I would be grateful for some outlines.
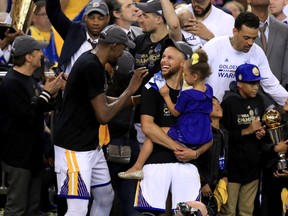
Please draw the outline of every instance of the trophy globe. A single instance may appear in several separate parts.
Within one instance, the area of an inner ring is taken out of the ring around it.
[[[271,109],[267,111],[266,111],[262,118],[262,120],[266,125],[268,134],[273,143],[276,144],[284,140],[284,125],[281,125],[281,117],[280,113],[276,110],[275,109]],[[281,171],[288,168],[287,163],[287,159],[285,153],[278,153],[278,157],[277,168],[278,171]]]

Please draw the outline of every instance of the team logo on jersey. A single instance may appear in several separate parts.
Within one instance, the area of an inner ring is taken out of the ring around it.
[[[247,114],[238,114],[237,117],[237,124],[240,125],[246,125],[251,123],[251,117],[250,115],[246,113]]]
[[[240,114],[237,115],[237,124],[240,125],[247,125],[251,124],[252,120],[258,120],[260,121],[259,113],[259,109],[258,108],[254,108],[254,109],[249,106],[247,106],[248,113]]]
[[[171,116],[172,115],[169,109],[168,108],[166,103],[164,101],[163,108],[163,116],[168,117],[166,116]]]
[[[160,43],[155,47],[154,52],[156,53],[160,52],[162,48],[161,44]]]
[[[160,60],[160,56],[161,46],[159,43],[155,48],[152,47],[148,52],[148,53],[141,54],[139,53],[135,54],[135,64],[137,67],[146,66],[148,68],[153,68],[155,66],[155,62]]]

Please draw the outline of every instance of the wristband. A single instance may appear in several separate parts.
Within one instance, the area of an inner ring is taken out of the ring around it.
[[[44,90],[43,90],[41,94],[38,96],[43,99],[48,103],[51,98],[51,96],[49,92]]]

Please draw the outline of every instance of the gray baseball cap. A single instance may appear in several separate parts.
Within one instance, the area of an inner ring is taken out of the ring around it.
[[[191,58],[191,57],[193,53],[192,49],[186,42],[182,41],[174,41],[174,40],[170,38],[166,38],[164,42],[165,45],[164,46],[162,50],[162,54],[166,48],[170,46],[172,46],[176,48],[185,55],[186,60],[187,59]]]
[[[159,0],[150,0],[146,2],[144,2],[136,3],[136,7],[137,7],[142,11],[145,13],[153,13],[163,17],[163,15],[161,3]]]
[[[85,11],[84,15],[87,15],[93,12],[97,12],[105,16],[108,15],[109,15],[109,9],[106,3],[100,0],[93,0],[91,1],[87,4],[87,5],[85,9]]]
[[[46,48],[48,45],[48,43],[46,42],[40,42],[36,40],[32,37],[28,35],[23,35],[16,37],[12,45],[12,49],[11,50],[13,55],[15,56],[19,56],[33,52],[35,50]]]
[[[134,47],[135,49],[135,43],[129,39],[129,38],[125,32],[119,27],[115,25],[110,25],[108,26],[102,30],[101,34],[100,32],[99,42],[102,41],[106,43],[118,43],[123,44],[129,48],[133,49]]]

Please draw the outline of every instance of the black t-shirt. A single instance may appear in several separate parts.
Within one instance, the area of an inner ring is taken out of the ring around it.
[[[160,66],[162,48],[164,47],[164,43],[165,39],[169,36],[168,34],[162,39],[159,41],[155,43],[151,41],[150,37],[151,33],[145,33],[147,34],[142,34],[136,37],[134,41],[136,45],[135,49],[131,50],[130,51],[133,56],[134,56],[135,60],[135,68],[143,67],[145,66],[148,70],[149,68],[149,73],[143,80],[142,84],[139,88],[139,90],[134,94],[140,94],[144,86],[153,76],[155,74],[161,70],[161,64]],[[137,106],[135,114],[135,117],[134,122],[140,122],[140,106]]]
[[[141,115],[148,115],[154,117],[154,122],[160,127],[169,127],[173,124],[175,124],[177,119],[171,114],[163,98],[158,91],[151,87],[148,89],[144,87],[142,92],[141,111]],[[176,158],[173,151],[160,145],[161,144],[154,143],[153,151],[152,153],[146,162],[146,164],[157,163],[169,163],[180,162]],[[169,88],[170,90],[169,94],[173,103],[176,103],[178,95],[180,91]]]
[[[152,42],[150,38],[151,33],[145,33],[147,34],[143,34],[136,37],[135,41],[134,41],[136,45],[135,49],[134,49],[130,51],[133,56],[134,56],[135,60],[135,68],[143,67],[144,65],[148,70],[149,68],[149,74],[144,78],[143,82],[143,86],[148,82],[153,75],[161,70],[160,62],[161,58],[161,51],[164,46],[164,41],[169,35],[167,34],[164,38],[159,41],[155,43]]]
[[[0,127],[1,159],[8,165],[31,170],[33,172],[38,172],[42,169],[43,155],[44,127],[44,112],[49,110],[53,107],[45,102],[40,103],[39,96],[41,92],[41,88],[32,76],[27,76],[16,71],[11,68],[1,82],[0,99]]]
[[[64,148],[76,151],[87,151],[96,149],[99,143],[98,135],[99,123],[95,116],[95,112],[90,101],[91,99],[104,92],[105,76],[105,71],[103,66],[96,55],[92,54],[89,50],[80,56],[75,63],[72,69],[68,79],[64,93],[63,105],[56,123],[55,125],[54,144]]]
[[[223,109],[223,117],[221,121],[224,127],[228,130],[229,134],[228,149],[228,160],[227,164],[228,178],[230,182],[242,183],[244,184],[250,182],[259,178],[260,159],[260,155],[261,145],[264,145],[263,141],[256,138],[256,136],[254,133],[246,136],[241,136],[241,131],[246,128],[248,128],[253,118],[256,118],[260,120],[264,113],[264,106],[262,98],[258,95],[254,98],[250,98],[246,99],[242,98],[238,92],[233,95],[228,97],[223,101],[221,105]]]

